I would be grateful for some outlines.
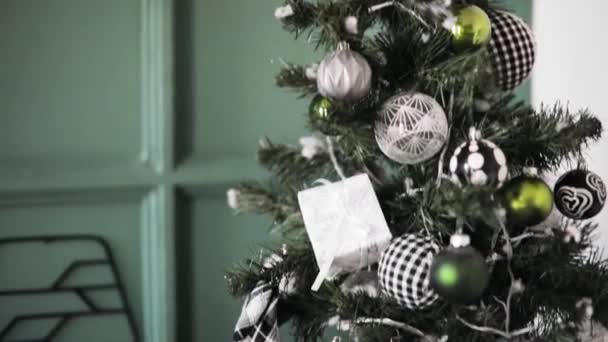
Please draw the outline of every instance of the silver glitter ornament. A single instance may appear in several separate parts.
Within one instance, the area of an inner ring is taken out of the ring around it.
[[[384,154],[391,159],[403,164],[416,164],[426,160],[438,153],[447,141],[448,131],[448,122],[443,108],[430,96],[420,93],[401,93],[389,99],[383,106],[378,115],[375,125],[375,134],[377,143]]]
[[[351,102],[362,98],[368,94],[371,87],[372,73],[371,68],[366,60],[360,53],[350,50],[349,45],[343,42],[339,44],[337,50],[327,55],[320,63],[317,73],[317,84],[318,92],[322,95],[337,100]]]

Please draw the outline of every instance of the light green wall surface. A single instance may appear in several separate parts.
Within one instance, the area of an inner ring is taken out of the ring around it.
[[[58,0],[48,1],[26,0],[1,0],[0,5],[0,49],[2,53],[0,67],[0,98],[3,134],[0,134],[0,161],[7,161],[10,167],[31,161],[60,164],[67,160],[88,160],[92,151],[96,159],[88,162],[100,163],[110,160],[126,160],[136,155],[139,139],[139,105],[140,53],[139,46],[140,8],[137,0]]]
[[[274,86],[273,77],[283,61],[310,64],[321,56],[303,41],[293,41],[272,14],[282,0],[253,1],[233,0],[175,0],[174,16],[171,11],[173,0],[1,0],[0,5],[0,229],[0,237],[76,233],[98,234],[108,239],[114,250],[145,342],[230,341],[241,303],[227,296],[223,272],[235,262],[258,252],[257,244],[268,240],[268,219],[254,216],[234,216],[225,204],[225,190],[241,180],[267,177],[256,164],[255,152],[258,139],[266,135],[278,141],[296,144],[304,129],[308,102]],[[34,246],[15,250],[0,249],[0,288],[45,283],[70,256],[96,252],[82,245],[58,250],[36,250]],[[58,341],[127,342],[125,320],[104,320],[100,332],[98,322],[88,322],[65,332]],[[36,304],[49,308],[60,304],[69,307],[82,304],[72,298],[54,298],[49,302],[36,300],[18,305],[24,309]],[[13,306],[0,302],[0,325],[15,313]],[[19,329],[22,335],[45,328],[45,322]],[[529,4],[513,0],[519,10],[527,11]],[[104,277],[102,271],[82,277]]]
[[[186,107],[183,114],[191,118],[191,127],[193,134],[189,141],[195,157],[205,160],[223,158],[227,156],[252,156],[259,138],[267,134],[282,140],[294,139],[302,133],[307,105],[305,101],[294,100],[296,96],[274,86],[274,76],[281,66],[282,61],[305,63],[317,61],[306,42],[293,42],[290,35],[282,31],[280,23],[273,17],[273,10],[282,1],[244,1],[240,0],[206,1],[186,0],[178,5],[178,9],[188,6],[188,13],[178,21],[177,42],[183,48],[187,41],[190,55],[177,55],[177,65],[181,86],[185,93],[177,93],[178,100],[188,100],[190,105]],[[188,35],[178,35],[185,30],[192,30]]]

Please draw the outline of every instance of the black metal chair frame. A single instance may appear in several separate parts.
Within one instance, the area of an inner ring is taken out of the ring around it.
[[[52,342],[69,323],[80,318],[101,316],[124,315],[130,329],[133,342],[140,342],[141,338],[134,317],[132,309],[128,301],[124,284],[120,276],[116,262],[109,244],[106,240],[101,237],[93,235],[62,235],[58,236],[42,236],[7,238],[0,239],[0,249],[8,245],[40,243],[45,244],[52,244],[82,242],[91,242],[99,245],[105,254],[104,258],[92,259],[78,259],[73,261],[48,288],[31,288],[0,290],[0,297],[12,297],[29,295],[71,293],[79,297],[88,309],[79,311],[59,311],[15,316],[0,332],[0,342]],[[109,267],[115,282],[101,284],[77,286],[63,285],[73,272],[81,268],[101,266],[105,265]],[[13,329],[23,322],[34,320],[46,320],[49,319],[59,319],[55,325],[44,338],[33,340],[27,340],[7,339]],[[121,308],[100,308],[88,295],[88,291],[117,291],[121,304]]]

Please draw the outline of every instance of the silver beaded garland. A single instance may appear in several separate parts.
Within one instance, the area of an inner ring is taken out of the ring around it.
[[[379,112],[375,125],[375,134],[377,143],[384,154],[391,159],[403,164],[416,164],[426,160],[438,153],[447,141],[448,131],[448,122],[443,108],[430,96],[420,93],[406,93],[398,94],[387,101]]]

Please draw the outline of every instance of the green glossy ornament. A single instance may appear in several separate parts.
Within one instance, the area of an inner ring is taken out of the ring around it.
[[[533,226],[541,223],[548,218],[552,211],[554,203],[552,190],[546,183],[537,177],[525,176],[520,176],[511,180],[500,190],[499,195],[501,201],[507,213],[507,220],[510,225],[525,226]]]
[[[333,101],[328,98],[321,95],[317,95],[312,101],[310,105],[309,112],[310,120],[313,127],[326,134],[331,135],[335,133],[331,129],[331,123],[334,119],[337,110],[336,106]]]
[[[433,290],[449,303],[456,304],[468,304],[480,298],[483,294],[488,285],[490,274],[484,258],[479,252],[471,246],[458,248],[451,247],[434,256],[431,268],[430,284]]]
[[[487,14],[480,8],[474,5],[470,5],[460,9],[456,13],[456,20],[451,29],[453,46],[459,50],[464,50],[482,47],[490,41],[491,37],[491,22]]]

